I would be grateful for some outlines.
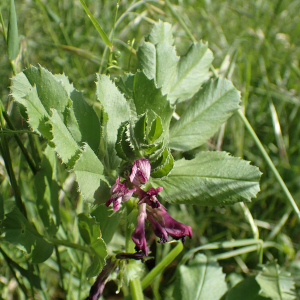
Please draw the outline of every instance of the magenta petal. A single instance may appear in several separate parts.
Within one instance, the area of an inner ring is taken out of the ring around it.
[[[168,241],[168,235],[166,231],[155,219],[151,214],[148,214],[147,217],[149,221],[156,236],[160,238],[159,243],[164,243]]]
[[[141,204],[139,208],[139,210],[137,226],[133,233],[132,234],[132,239],[133,241],[136,245],[136,249],[137,251],[141,250],[147,257],[149,251],[147,246],[147,242],[145,236],[145,229],[146,209],[146,204]]]
[[[111,187],[110,192],[112,196],[111,197],[106,203],[106,206],[109,206],[113,201],[113,209],[116,211],[120,209],[120,206],[121,202],[125,202],[129,200],[132,196],[132,195],[136,190],[135,188],[130,190],[131,189],[127,189],[126,185],[122,183],[120,183],[120,178],[119,176],[116,180],[116,183]]]
[[[172,218],[167,212],[165,208],[161,205],[159,208],[153,209],[149,209],[148,218],[150,222],[149,215],[152,214],[152,215],[166,232],[175,239],[182,239],[183,243],[185,241],[185,237],[188,236],[192,239],[192,229],[191,227],[177,221]]]

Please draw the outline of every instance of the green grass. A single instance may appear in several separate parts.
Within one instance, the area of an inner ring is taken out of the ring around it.
[[[79,1],[32,0],[22,1],[17,0],[16,4],[21,51],[16,65],[18,71],[31,65],[41,64],[53,73],[65,73],[77,89],[85,91],[85,96],[91,103],[95,101],[95,72],[109,73],[115,75],[135,70],[135,52],[143,36],[150,31],[152,23],[160,19],[172,23],[176,46],[180,54],[184,54],[191,42],[191,35],[197,40],[207,41],[215,56],[214,65],[217,74],[230,79],[241,92],[243,109],[247,118],[297,204],[300,205],[300,114],[299,110],[300,98],[300,20],[299,16],[300,4],[299,0],[255,1],[200,1],[171,1],[173,12],[164,1],[120,1],[115,23],[117,1],[86,1],[87,6],[108,36],[114,36],[113,44],[114,50],[110,58],[108,49],[82,7]],[[296,279],[300,277],[299,260],[300,249],[299,238],[299,220],[291,208],[290,202],[241,118],[236,113],[206,145],[206,149],[221,149],[249,160],[262,170],[261,191],[248,207],[254,220],[252,225],[245,216],[245,208],[238,204],[231,206],[210,208],[206,207],[170,206],[169,211],[173,217],[191,225],[194,233],[193,240],[185,242],[187,250],[212,242],[256,238],[254,226],[258,226],[260,240],[278,243],[279,247],[264,248],[263,260],[276,258],[281,266],[293,271]],[[45,264],[39,266],[30,264],[25,256],[0,238],[1,246],[4,252],[25,269],[33,268],[37,274],[48,274],[43,278],[44,292],[38,292],[38,299],[67,299],[82,299],[87,296],[90,285],[94,280],[87,281],[83,275],[90,259],[82,252],[68,248],[60,247],[60,265],[57,256],[53,255]],[[62,225],[57,237],[64,239],[68,237],[76,243],[82,244],[76,228],[76,214],[90,211],[90,207],[78,196],[76,184],[73,177],[61,165],[59,175],[63,190],[61,195]],[[41,226],[35,206],[35,196],[32,184],[33,176],[13,137],[9,135],[7,139],[18,184],[30,219]],[[0,290],[4,299],[10,294],[16,295],[14,299],[24,299],[24,294],[32,294],[35,287],[0,254]],[[17,109],[11,102],[9,94],[10,79],[13,74],[6,50],[4,35],[0,35],[0,97],[16,128],[21,130],[27,129]],[[259,254],[254,251],[220,261],[226,273],[252,273],[259,261]],[[0,164],[0,193],[5,201],[5,213],[9,212],[14,204],[13,196],[2,158]],[[22,133],[21,139],[36,162],[38,158],[34,147],[43,148],[43,140]],[[161,277],[163,281],[159,293],[157,281],[152,286],[154,295],[162,293],[174,270],[171,265]],[[152,244],[152,248],[158,261],[166,255],[165,246]],[[6,29],[8,21],[9,2],[2,1],[0,7]],[[216,255],[224,253],[225,249],[205,250],[206,255]],[[116,286],[110,284],[108,289],[111,294],[116,290]],[[59,265],[64,278],[64,285],[61,284]],[[19,281],[17,287],[11,288],[17,277]],[[116,60],[118,68],[109,66],[113,66],[112,60]],[[118,25],[113,32],[114,23]],[[193,156],[192,150],[187,156]],[[153,268],[150,261],[147,266]]]

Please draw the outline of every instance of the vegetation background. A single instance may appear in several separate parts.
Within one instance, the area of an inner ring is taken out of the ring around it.
[[[160,19],[172,23],[176,46],[180,55],[184,54],[193,39],[207,41],[215,57],[213,64],[216,71],[220,76],[230,79],[241,92],[243,111],[299,207],[300,187],[300,89],[300,2],[296,0],[259,0],[240,1],[236,0],[134,1],[120,1],[117,12],[117,1],[86,1],[87,5],[106,33],[113,37],[114,53],[113,62],[109,60],[107,48],[84,11],[80,1],[62,0],[15,0],[20,41],[20,53],[17,67],[19,72],[30,65],[41,65],[53,73],[65,73],[78,90],[84,90],[85,96],[92,104],[95,99],[95,72],[106,72],[108,65],[110,74],[116,75],[135,71],[135,51],[154,23]],[[217,241],[229,241],[233,239],[258,238],[274,242],[281,247],[264,249],[264,260],[277,259],[281,267],[291,272],[296,283],[300,285],[300,240],[299,221],[281,187],[250,133],[246,130],[240,118],[236,113],[204,147],[211,150],[224,150],[250,161],[262,171],[261,191],[251,204],[219,207],[188,207],[184,205],[170,207],[173,217],[193,227],[194,238],[186,243],[186,249]],[[67,248],[60,254],[64,269],[65,283],[61,283],[54,255],[40,267],[39,272],[48,274],[43,279],[52,299],[72,299],[75,292],[79,299],[87,296],[91,282],[85,279],[82,263],[89,258]],[[63,227],[59,234],[81,243],[80,238],[74,224],[76,214],[89,211],[90,207],[79,196],[74,178],[61,167],[58,175],[63,189],[60,196]],[[13,136],[8,136],[13,164],[24,200],[32,220],[38,219],[34,206],[36,197],[33,188],[33,178]],[[17,107],[10,102],[9,89],[12,70],[7,54],[5,39],[3,33],[0,37],[0,98],[9,112],[16,129],[27,129],[21,118]],[[254,272],[258,262],[258,255],[256,251],[218,260],[227,276],[229,283]],[[0,289],[3,299],[23,299],[22,285],[27,286],[21,280],[18,284],[1,251],[0,260]],[[5,199],[5,213],[9,212],[15,202],[3,161],[0,156],[0,197]],[[164,284],[159,286],[159,281],[167,283],[175,267],[171,265],[153,286],[154,299],[164,298]],[[4,252],[21,265],[26,265],[27,261],[20,251],[3,242],[1,246]],[[155,245],[153,238],[152,249],[157,257],[161,257],[170,250],[168,245]],[[0,8],[3,18],[3,23],[7,27],[9,1],[1,1]],[[113,293],[117,287],[111,282],[106,290],[107,299],[122,299]],[[29,148],[32,142],[27,134],[21,134],[21,139]],[[224,253],[224,249],[205,251],[208,256]],[[192,151],[185,156],[194,156]],[[251,214],[247,217],[247,206]],[[147,268],[153,267],[149,261]],[[42,150],[44,141],[40,141]],[[0,26],[2,34],[5,29]],[[16,276],[21,277],[17,271]]]

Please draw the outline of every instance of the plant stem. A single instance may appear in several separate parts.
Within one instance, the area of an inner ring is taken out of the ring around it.
[[[132,280],[130,280],[129,286],[130,284],[131,295],[133,300],[140,300],[144,299],[141,283],[139,277],[137,277]]]
[[[60,276],[62,289],[63,289],[64,297],[65,299],[67,295],[64,285],[63,276],[63,268],[61,263],[60,254],[58,248],[58,246],[56,245],[54,246],[57,259],[57,262],[59,269]]]
[[[178,243],[174,249],[170,252],[168,254],[164,259],[147,274],[142,281],[141,285],[143,290],[152,283],[156,276],[160,274],[182,251],[183,249],[183,244],[180,242],[178,242]]]
[[[17,182],[13,168],[7,140],[6,136],[2,136],[0,142],[0,151],[2,154],[5,164],[6,169],[9,176],[11,185],[14,192],[15,199],[16,203],[16,205],[21,212],[25,217],[27,220],[27,215],[25,206],[22,200],[20,191]],[[4,108],[1,101],[0,102],[0,131],[2,131],[5,125],[3,114]]]
[[[37,169],[35,164],[30,154],[25,147],[22,142],[20,138],[17,134],[14,134],[14,136],[17,142],[31,169],[34,175],[36,174],[38,170]],[[16,130],[13,124],[10,119],[9,115],[4,111],[3,110],[3,114],[4,118],[8,125],[10,129],[15,130]]]
[[[266,162],[275,176],[283,191],[293,208],[300,222],[300,213],[299,208],[298,208],[296,203],[285,184],[280,175],[269,156],[263,146],[252,127],[243,113],[240,108],[240,110],[238,110],[238,114],[244,123],[247,129],[251,135],[260,151],[264,158]]]
[[[89,254],[94,254],[92,250],[89,248],[88,247],[76,244],[70,242],[65,240],[60,240],[56,238],[50,237],[45,237],[45,239],[46,239],[53,244],[59,246],[64,246],[85,252]]]

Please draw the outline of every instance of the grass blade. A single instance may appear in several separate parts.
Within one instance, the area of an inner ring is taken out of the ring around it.
[[[8,56],[10,60],[14,60],[17,56],[19,52],[19,45],[18,32],[17,19],[15,7],[14,0],[11,0],[10,3],[9,19],[8,28],[7,42],[8,50]]]
[[[113,50],[113,46],[106,34],[100,25],[91,13],[83,0],[80,0],[81,3],[85,11],[91,20],[94,26],[100,35],[105,44],[111,49],[111,51]]]

